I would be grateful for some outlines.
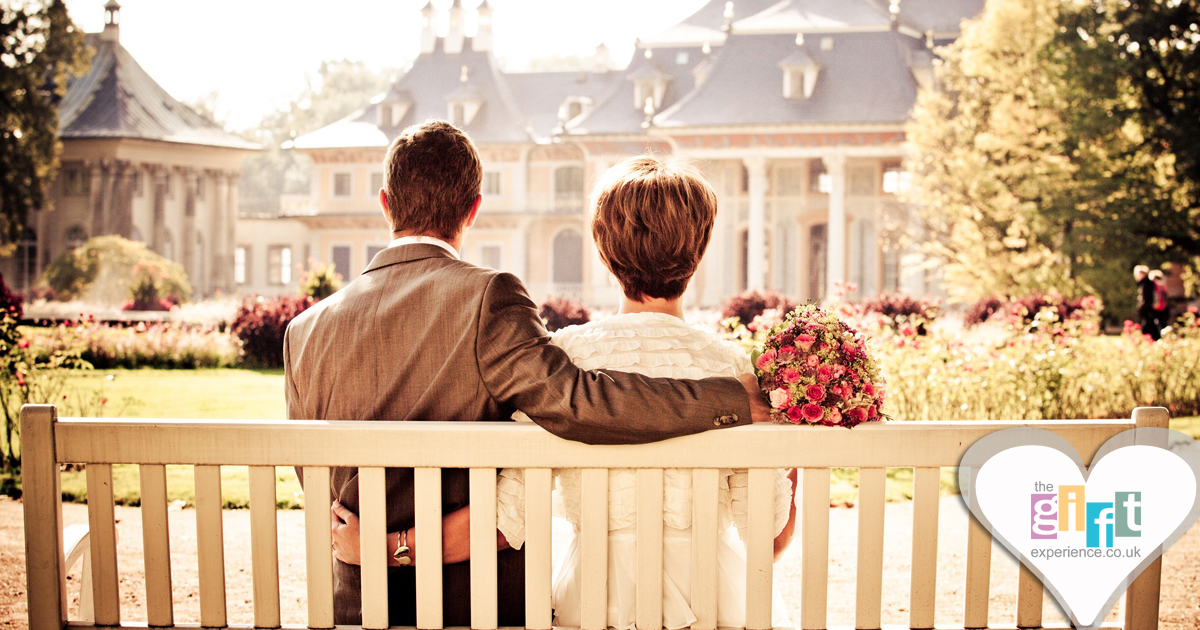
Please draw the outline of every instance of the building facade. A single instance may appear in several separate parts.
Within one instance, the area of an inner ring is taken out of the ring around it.
[[[712,243],[686,297],[688,306],[714,306],[741,289],[775,289],[800,300],[821,300],[852,284],[851,298],[901,291],[919,295],[938,292],[937,265],[920,254],[918,224],[899,196],[906,188],[904,129],[920,89],[934,89],[934,48],[957,38],[962,20],[981,12],[983,0],[713,0],[675,27],[640,42],[628,67],[616,69],[601,48],[590,71],[507,73],[492,54],[491,7],[485,0],[475,7],[477,31],[467,34],[467,10],[456,0],[442,16],[429,2],[422,11],[422,52],[397,84],[345,119],[297,139],[288,147],[312,158],[311,193],[284,200],[285,217],[242,220],[237,233],[237,277],[243,290],[262,293],[294,292],[298,267],[310,260],[332,263],[347,280],[359,273],[390,237],[377,200],[386,146],[404,127],[432,118],[446,119],[464,128],[478,144],[484,164],[483,209],[464,245],[464,259],[520,275],[536,299],[562,294],[595,306],[616,306],[620,290],[601,264],[590,237],[588,200],[592,187],[606,169],[627,156],[649,151],[695,161],[716,189],[720,206]]]
[[[120,44],[120,5],[114,0],[105,4],[105,27],[101,33],[87,35],[94,54],[89,72],[71,81],[59,111],[59,135],[62,143],[61,168],[47,191],[52,204],[32,214],[15,256],[0,261],[0,270],[10,285],[24,290],[33,287],[41,273],[56,257],[99,235],[118,235],[147,244],[154,251],[183,265],[198,297],[237,290],[233,277],[235,236],[238,217],[238,183],[242,160],[260,148],[226,131],[173,98],[147,74]],[[121,301],[128,296],[109,296]]]

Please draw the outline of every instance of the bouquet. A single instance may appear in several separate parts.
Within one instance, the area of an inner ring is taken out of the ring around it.
[[[881,411],[886,391],[876,363],[869,353],[865,336],[825,309],[812,304],[799,307],[770,329],[762,348],[751,354],[760,386],[770,405],[772,416],[777,422],[852,427],[864,422],[885,418]]]

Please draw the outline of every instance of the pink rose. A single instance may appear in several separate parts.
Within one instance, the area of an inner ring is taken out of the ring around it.
[[[790,420],[795,423],[799,424],[804,418],[803,411],[801,407],[797,406],[792,406],[787,411],[787,415]]]
[[[797,383],[801,379],[801,375],[800,371],[793,367],[788,367],[781,370],[781,375],[784,381],[789,384]]]
[[[816,338],[812,335],[806,334],[796,335],[795,346],[804,352],[808,352]]]
[[[831,408],[826,415],[826,419],[829,425],[835,425],[839,424],[842,420],[842,416],[840,412],[837,408]]]
[[[806,363],[809,368],[817,368],[820,363],[820,358],[815,355],[811,355],[807,357]]]
[[[857,352],[856,348],[852,344],[848,343],[844,343],[842,346],[842,351],[844,356],[848,359],[852,360],[856,356]]]
[[[865,382],[863,386],[864,393],[869,396],[875,396],[875,389],[873,383],[869,382]]]
[[[817,376],[818,380],[822,382],[826,382],[830,381],[833,377],[833,372],[832,368],[828,365],[821,365],[817,371]]]
[[[762,371],[769,371],[769,368],[773,368],[773,363],[776,357],[776,352],[772,349],[768,349],[759,356],[756,362],[756,367]]]
[[[804,419],[810,422],[815,422],[820,420],[824,416],[824,412],[821,407],[815,404],[810,403],[803,406],[802,413]]]
[[[791,346],[782,346],[777,353],[778,362],[785,365],[794,362],[797,358],[797,353],[795,348]]]
[[[790,402],[790,396],[788,390],[782,388],[778,388],[771,391],[769,395],[771,406],[776,409],[783,409],[789,406]]]
[[[806,398],[810,401],[814,403],[822,401],[826,395],[825,389],[821,385],[813,384],[807,387],[805,391]]]
[[[874,419],[878,414],[877,410],[875,406],[868,406],[866,413],[868,419]]]
[[[847,414],[850,420],[853,424],[857,424],[867,421],[868,412],[862,407],[858,407],[850,410]]]
[[[846,372],[846,368],[842,365],[838,365],[834,366],[834,374],[835,378],[841,378]]]

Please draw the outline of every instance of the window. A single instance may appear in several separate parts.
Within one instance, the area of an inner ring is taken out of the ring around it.
[[[365,249],[366,253],[366,259],[368,266],[371,262],[379,252],[383,251],[386,247],[382,245],[367,245]]]
[[[498,270],[502,267],[503,249],[501,245],[485,245],[481,247],[481,262],[483,266]]]
[[[249,246],[239,246],[235,249],[234,256],[234,280],[236,285],[244,285],[248,283],[248,270]]]
[[[780,195],[787,196],[797,196],[802,194],[802,182],[803,172],[801,167],[793,166],[779,166],[775,171],[776,185],[776,189]]]
[[[292,279],[292,251],[289,246],[277,245],[273,245],[268,248],[268,280],[271,285],[277,286],[281,286],[290,284]]]
[[[26,289],[33,286],[37,279],[37,257],[38,253],[36,232],[31,229],[26,228],[21,235],[18,244],[16,263],[17,263],[17,272],[16,287]]]
[[[67,231],[65,240],[67,248],[71,250],[77,249],[81,246],[88,240],[88,236],[85,230],[81,226],[75,225]]]
[[[583,112],[583,103],[579,101],[573,101],[567,104],[567,120],[571,120],[580,116]]]
[[[483,173],[482,190],[482,195],[501,195],[501,173],[497,171],[486,171]]]
[[[899,162],[884,164],[882,187],[884,194],[898,194],[909,191],[911,184],[911,174],[903,169]]]
[[[832,181],[823,162],[818,159],[810,160],[809,173],[809,188],[810,192],[816,192],[825,194],[829,194],[832,188]]]
[[[87,196],[90,192],[90,174],[87,169],[70,169],[65,172],[65,193],[69,196]]]
[[[687,51],[682,51],[676,53],[676,65],[687,65],[689,61],[689,55]]]
[[[333,177],[333,197],[350,197],[352,194],[352,177],[350,173],[335,173]]]
[[[570,166],[558,168],[555,172],[554,179],[555,209],[565,211],[578,210],[582,208],[584,181],[583,168]]]
[[[581,233],[573,229],[567,229],[558,233],[553,240],[553,252],[552,256],[553,264],[553,271],[552,275],[553,283],[557,285],[571,285],[575,288],[582,284],[583,276],[582,268],[583,256],[583,245]]]
[[[348,246],[333,246],[331,250],[331,258],[335,272],[341,275],[344,280],[350,278],[351,256],[351,248]]]
[[[899,249],[894,247],[887,247],[883,250],[882,273],[882,290],[887,293],[894,293],[900,290],[899,282],[900,278],[900,253]]]
[[[368,195],[375,198],[384,185],[384,174],[380,172],[371,173]]]
[[[463,103],[451,103],[449,107],[449,116],[451,124],[461,127],[465,124],[465,109]]]

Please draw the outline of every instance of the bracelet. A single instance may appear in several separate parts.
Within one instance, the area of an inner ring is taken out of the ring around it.
[[[393,554],[393,558],[402,566],[407,566],[412,563],[412,559],[408,554],[410,553],[410,549],[407,545],[407,528],[400,533],[397,548]]]

